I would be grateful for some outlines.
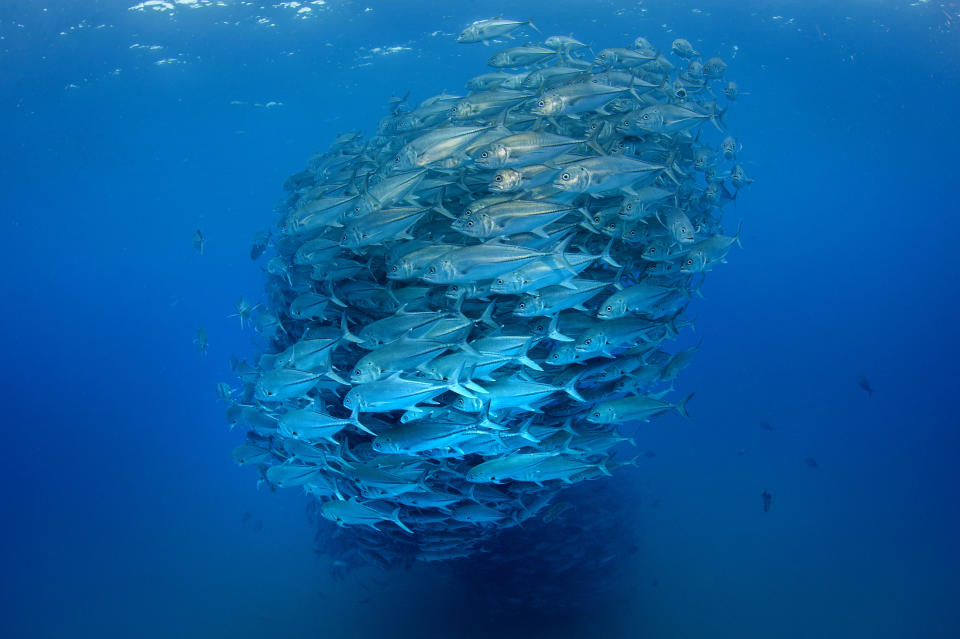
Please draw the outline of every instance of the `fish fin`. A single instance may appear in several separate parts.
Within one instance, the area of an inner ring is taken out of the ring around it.
[[[494,300],[488,305],[480,317],[476,322],[482,323],[493,328],[499,328],[499,326],[493,319],[493,312],[496,301]],[[476,354],[475,352],[470,354]]]
[[[471,380],[463,382],[463,386],[475,392],[480,393],[488,393],[488,391],[474,381]]]
[[[378,435],[374,432],[360,422],[359,419],[353,420],[353,425],[359,429],[375,437]]]
[[[581,372],[575,376],[560,388],[576,401],[582,402],[586,401],[579,393],[576,389],[576,385],[583,373]]]
[[[354,343],[361,343],[365,341],[349,331],[346,311],[343,311],[341,315],[341,339]]]
[[[334,381],[342,385],[351,386],[350,382],[349,382],[339,375],[332,369],[325,373],[325,376]]]
[[[554,314],[551,319],[548,329],[548,337],[557,341],[564,342],[573,342],[574,339],[559,332],[558,325],[559,314]]]
[[[533,443],[537,444],[541,443],[541,440],[532,435],[529,431],[529,428],[532,422],[532,418],[528,418],[523,424],[520,429],[519,436],[524,439]]]
[[[613,238],[612,238],[605,247],[600,257],[602,261],[615,268],[622,268],[622,265],[615,260],[612,256],[611,250],[614,244]]]
[[[687,410],[686,405],[689,400],[694,397],[695,393],[691,393],[675,407],[677,411],[680,415],[684,417],[689,418],[689,414]]]

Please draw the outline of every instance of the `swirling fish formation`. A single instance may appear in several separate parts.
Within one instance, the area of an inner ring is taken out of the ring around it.
[[[706,272],[722,261],[739,236],[721,233],[722,210],[749,181],[737,159],[738,145],[732,136],[713,146],[706,139],[725,127],[715,94],[737,99],[736,84],[721,87],[726,65],[717,57],[704,62],[685,39],[672,43],[677,66],[642,37],[629,48],[603,49],[591,60],[585,45],[569,37],[550,37],[541,45],[515,46],[494,54],[488,63],[498,70],[471,78],[466,96],[436,94],[414,107],[394,98],[375,136],[364,142],[360,133],[343,135],[284,184],[288,194],[272,237],[257,235],[251,256],[257,258],[271,245],[264,304],[253,306],[241,298],[236,310],[242,322],[251,319],[268,344],[255,365],[233,362],[244,388],[228,410],[229,422],[247,428],[247,441],[233,452],[236,462],[258,466],[262,481],[277,487],[303,486],[322,517],[351,532],[357,557],[381,563],[459,559],[490,548],[496,536],[533,518],[548,522],[566,509],[555,497],[569,485],[609,476],[626,462],[612,462],[613,449],[634,443],[618,429],[672,411],[686,416],[686,400],[668,400],[674,381],[697,348],[668,352],[667,346],[689,322],[683,314]],[[497,36],[526,24],[500,20],[487,25]],[[485,41],[484,21],[479,21],[464,41]]]

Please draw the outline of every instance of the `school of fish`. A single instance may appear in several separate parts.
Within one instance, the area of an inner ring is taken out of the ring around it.
[[[550,36],[541,43],[512,46],[490,56],[492,71],[469,79],[464,95],[437,94],[414,106],[394,97],[374,136],[342,135],[285,182],[286,197],[273,230],[255,236],[250,258],[266,257],[265,301],[255,305],[241,297],[234,314],[261,334],[266,345],[254,364],[233,360],[242,389],[220,384],[229,423],[246,429],[246,441],[232,453],[237,464],[254,466],[270,487],[303,487],[319,515],[350,532],[351,562],[388,563],[461,559],[491,548],[497,536],[530,520],[549,523],[567,508],[557,495],[573,484],[606,477],[632,460],[625,428],[670,412],[686,416],[689,397],[674,391],[674,383],[698,348],[669,348],[679,333],[693,324],[684,312],[709,273],[740,240],[722,214],[750,181],[739,161],[740,144],[727,133],[723,115],[739,93],[720,57],[705,60],[682,38],[664,53],[640,36],[628,47],[594,51],[570,36]],[[476,21],[457,40],[466,43],[500,41],[533,24],[498,18]]]

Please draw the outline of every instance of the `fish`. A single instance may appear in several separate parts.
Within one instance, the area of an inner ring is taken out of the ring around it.
[[[768,492],[765,489],[761,495],[762,499],[762,504],[763,512],[768,512],[772,506],[772,495]]]
[[[481,42],[489,45],[489,41],[501,37],[513,37],[509,35],[526,24],[536,30],[531,20],[521,21],[506,19],[499,17],[479,20],[475,21],[466,27],[457,37],[457,43],[474,43]]]
[[[206,330],[203,326],[199,326],[196,332],[196,336],[193,341],[197,348],[203,356],[206,356],[208,351],[208,343]]]
[[[271,234],[269,231],[258,231],[253,236],[251,240],[250,257],[251,260],[256,261],[265,252],[270,240]]]
[[[205,244],[205,239],[203,233],[199,229],[195,231],[193,236],[192,243],[194,249],[199,255],[203,255]]]
[[[377,524],[383,521],[388,521],[393,523],[402,530],[410,534],[414,533],[399,518],[399,508],[393,510],[390,514],[382,513],[374,508],[364,504],[355,499],[341,501],[330,500],[323,503],[320,512],[323,517],[334,522],[339,526],[356,525],[366,525],[378,531]]]
[[[586,44],[570,34],[514,43],[487,56],[489,67],[464,78],[467,91],[417,97],[402,91],[389,97],[369,137],[356,130],[342,134],[285,180],[274,222],[252,236],[248,255],[262,264],[262,293],[240,297],[231,316],[256,330],[254,357],[230,361],[237,382],[217,386],[230,428],[240,438],[232,458],[271,491],[291,488],[305,494],[320,549],[336,579],[365,566],[410,566],[415,562],[463,561],[471,575],[499,565],[499,579],[515,579],[536,563],[561,572],[585,560],[596,569],[589,580],[606,581],[610,569],[636,545],[626,537],[611,548],[593,548],[590,535],[615,521],[616,491],[603,490],[601,482],[618,482],[638,458],[617,457],[635,439],[620,433],[624,423],[653,420],[667,413],[688,414],[687,373],[701,345],[676,347],[685,328],[694,328],[688,307],[740,242],[740,230],[729,236],[722,230],[752,194],[746,168],[755,164],[723,117],[740,95],[726,62],[683,41]],[[531,22],[500,17],[474,21],[459,34],[458,42],[491,44],[538,32]],[[599,482],[586,499],[569,487],[588,481]]]
[[[654,397],[645,395],[636,395],[618,399],[603,401],[594,407],[586,418],[589,422],[599,424],[611,424],[632,421],[648,421],[653,416],[673,410],[684,417],[689,417],[686,408],[686,403],[692,398],[693,393],[679,403],[675,404],[664,402]]]
[[[872,398],[874,390],[871,384],[867,378],[861,374],[857,378],[857,382],[859,387],[868,393],[868,397]]]

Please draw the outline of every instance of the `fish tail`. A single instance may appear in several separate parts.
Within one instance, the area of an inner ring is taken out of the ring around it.
[[[532,21],[532,16],[528,19],[527,24],[532,28],[538,33],[542,35],[543,35],[539,28],[536,27]]]
[[[410,534],[414,534],[412,530],[405,525],[399,518],[400,509],[398,506],[393,512],[390,517],[391,521],[401,528],[403,530]]]
[[[499,329],[500,327],[493,319],[493,311],[496,303],[494,299],[486,308],[480,318],[476,322],[482,323],[495,329]],[[475,352],[470,354],[476,354]]]
[[[531,419],[527,419],[521,427],[519,434],[519,436],[526,440],[539,444],[541,441],[529,432],[529,428],[532,422],[532,417]]]
[[[622,268],[622,265],[615,260],[612,256],[611,252],[614,242],[613,238],[612,238],[605,247],[601,255],[600,259],[609,265],[615,268]]]
[[[742,227],[742,219],[738,224],[737,232],[734,237],[734,239],[739,247],[742,249],[743,247],[740,239]]]
[[[355,343],[362,343],[364,340],[353,334],[349,330],[346,312],[344,311],[341,315],[341,338],[347,341]]]
[[[727,111],[727,108],[722,108],[718,109],[716,102],[714,102],[709,116],[710,120],[719,131],[726,131],[727,126],[723,118]]]
[[[548,337],[557,341],[564,342],[573,342],[574,339],[561,333],[558,329],[558,321],[559,315],[556,314],[552,316],[548,329]],[[524,350],[523,354],[526,355],[526,351],[529,346],[529,342]]]
[[[680,415],[684,417],[689,418],[689,414],[686,407],[687,402],[694,397],[695,393],[692,393],[674,407]]]
[[[582,402],[586,401],[579,393],[576,388],[576,384],[579,380],[582,374],[580,373],[563,385],[562,390],[568,394],[572,398],[577,401]]]
[[[596,465],[596,468],[601,471],[604,475],[611,476],[613,475],[609,470],[606,465],[608,460],[604,459]]]

